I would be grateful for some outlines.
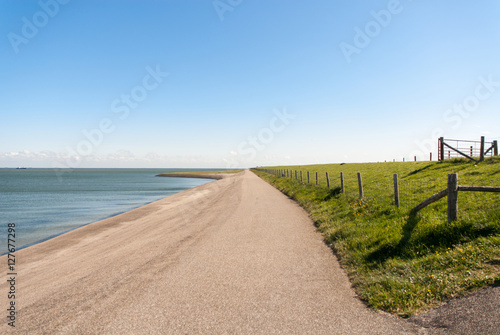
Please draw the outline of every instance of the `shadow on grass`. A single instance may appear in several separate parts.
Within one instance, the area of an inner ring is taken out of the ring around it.
[[[411,213],[403,229],[403,235],[399,242],[395,245],[388,244],[382,246],[368,255],[365,260],[374,265],[382,263],[392,258],[410,259],[415,257],[416,252],[420,251],[424,253],[433,252],[437,250],[449,248],[461,243],[465,243],[481,237],[486,237],[500,233],[499,229],[492,226],[476,226],[472,223],[464,223],[456,225],[444,224],[416,237],[412,238],[416,226],[421,221],[421,217],[417,214]]]
[[[327,201],[341,194],[342,190],[341,191],[341,187],[337,187],[329,190],[327,196],[323,199],[326,201]]]
[[[367,261],[371,263],[384,263],[388,259],[396,257],[400,257],[403,255],[408,243],[412,236],[412,233],[416,226],[420,222],[420,218],[418,215],[411,213],[406,223],[403,228],[403,235],[401,239],[397,245],[384,245],[367,256]]]
[[[430,164],[426,166],[419,169],[413,171],[408,174],[408,176],[411,176],[421,172],[431,167],[432,166],[434,165],[432,164]]]
[[[500,156],[492,156],[494,157],[489,157],[485,158],[484,162],[482,163],[489,164],[499,164],[500,162]]]
[[[458,172],[468,168],[475,165],[477,163],[476,162],[468,160],[469,159],[454,158],[456,159],[452,159],[438,162],[437,164],[433,165],[434,169],[437,170],[445,169],[449,170],[451,166],[454,168],[455,172]]]

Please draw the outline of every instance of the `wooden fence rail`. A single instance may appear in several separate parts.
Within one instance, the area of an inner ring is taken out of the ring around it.
[[[446,196],[448,197],[448,223],[456,220],[458,213],[458,192],[461,191],[489,192],[500,192],[500,187],[478,186],[458,186],[458,174],[454,173],[455,174],[448,174],[448,184],[446,189],[432,196],[413,208],[410,213],[416,213],[427,206],[437,201]]]

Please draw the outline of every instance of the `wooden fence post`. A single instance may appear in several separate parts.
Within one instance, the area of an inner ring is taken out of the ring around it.
[[[430,152],[430,161],[432,161],[432,152]]]
[[[318,186],[319,185],[318,172],[316,172],[316,186]]]
[[[329,174],[330,173],[326,172],[327,187],[329,190],[330,188],[330,183]]]
[[[498,156],[498,144],[497,140],[494,140],[493,142],[493,146],[494,156]]]
[[[393,176],[394,186],[394,190],[395,204],[399,209],[400,205],[399,190],[398,178],[398,174],[394,174]]]
[[[307,184],[310,184],[310,173],[311,172],[307,171]]]
[[[484,161],[484,157],[485,141],[485,137],[483,136],[481,136],[480,153],[480,157],[479,162]]]
[[[301,184],[303,181],[303,173],[304,172],[300,171],[300,176]]]
[[[341,192],[344,193],[345,193],[344,182],[344,177],[343,172],[340,172],[341,189]]]
[[[457,218],[458,204],[458,175],[455,173],[451,174],[448,174],[448,222],[452,222],[453,221]]]
[[[358,178],[359,194],[360,199],[362,199],[364,196],[362,181],[361,173],[359,171],[357,174]]]
[[[444,137],[440,137],[438,143],[439,149],[439,153],[438,160],[440,161],[444,161]]]

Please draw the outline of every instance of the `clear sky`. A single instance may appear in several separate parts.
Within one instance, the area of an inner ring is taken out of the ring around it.
[[[436,155],[438,137],[478,140],[483,135],[489,140],[500,139],[500,2],[496,0],[475,1],[465,0],[394,0],[386,1],[318,0],[305,1],[291,0],[135,0],[52,0],[30,1],[0,0],[0,167],[216,167],[220,168],[343,162],[360,162],[428,158],[430,150]]]

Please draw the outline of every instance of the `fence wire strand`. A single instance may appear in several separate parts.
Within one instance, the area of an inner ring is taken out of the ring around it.
[[[500,207],[496,205],[500,203],[500,193],[460,191],[458,195],[459,199],[459,217],[476,222],[483,222],[487,220],[500,220]],[[409,212],[416,206],[433,195],[447,189],[447,178],[440,176],[429,180],[428,177],[425,181],[409,180],[405,178],[399,179],[399,194],[400,210]],[[368,201],[379,206],[395,205],[395,199],[393,179],[387,176],[387,180],[363,180],[364,200]],[[359,187],[357,175],[350,174],[343,174],[344,180],[344,196],[351,201],[359,201]],[[489,185],[474,183],[474,174],[460,176],[459,185],[464,186],[493,186],[498,183],[493,177]],[[428,213],[438,206],[440,209],[439,216],[446,217],[446,197],[431,205],[429,209],[423,209],[421,213]],[[274,174],[300,183],[300,170],[292,170],[288,172],[285,170]],[[331,189],[340,188],[341,184],[340,174],[332,171],[329,175]],[[326,173],[318,173],[318,186],[326,188],[327,184]],[[316,172],[309,169],[309,185],[316,185]],[[302,184],[307,185],[307,170],[302,170],[303,179]],[[274,173],[268,170],[267,172]]]

